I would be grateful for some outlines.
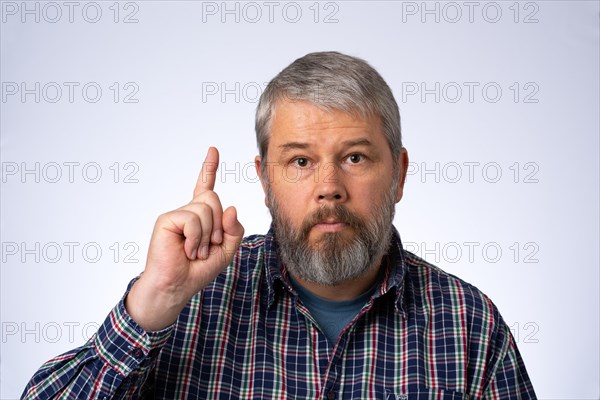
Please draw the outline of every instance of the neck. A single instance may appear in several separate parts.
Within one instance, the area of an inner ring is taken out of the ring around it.
[[[292,275],[296,282],[315,295],[324,299],[332,301],[341,301],[352,300],[365,292],[375,284],[380,270],[382,257],[379,257],[370,267],[364,275],[354,279],[341,282],[335,285],[324,285],[305,280],[298,276]]]

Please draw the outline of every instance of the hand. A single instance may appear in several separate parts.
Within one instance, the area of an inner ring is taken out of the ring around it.
[[[155,225],[149,248],[145,270],[140,278],[133,286],[126,299],[126,309],[133,319],[146,331],[154,331],[167,327],[175,321],[181,311],[193,296],[213,281],[231,262],[244,234],[244,228],[237,219],[237,212],[233,206],[223,212],[221,202],[214,189],[219,158],[217,148],[211,147],[208,151],[196,184],[192,202],[178,209],[159,216]]]

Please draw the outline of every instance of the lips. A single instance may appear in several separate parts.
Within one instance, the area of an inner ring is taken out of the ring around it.
[[[349,225],[347,225],[347,224],[338,220],[332,218],[328,218],[315,224],[314,227],[315,228],[322,231],[327,232],[337,232],[342,230]]]
[[[302,225],[302,233],[307,238],[311,231],[323,233],[330,233],[346,231],[350,228],[356,230],[357,227],[361,226],[361,221],[355,216],[344,206],[340,204],[337,204],[330,208],[323,207],[318,209],[305,220]]]
[[[337,219],[333,218],[327,218],[323,220],[318,222],[317,224],[330,224],[343,223],[343,222]]]

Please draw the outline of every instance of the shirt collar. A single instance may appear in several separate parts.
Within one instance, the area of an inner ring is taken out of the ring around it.
[[[387,253],[382,260],[382,270],[380,276],[379,288],[374,292],[373,299],[376,299],[387,294],[394,295],[394,299],[396,311],[406,318],[406,311],[404,299],[404,283],[407,269],[400,237],[398,232],[395,227],[392,227],[392,236],[390,246]],[[267,288],[267,305],[270,308],[280,290],[286,290],[296,296],[295,290],[291,284],[286,268],[280,261],[277,250],[277,243],[275,239],[275,229],[273,223],[265,237],[265,253]]]

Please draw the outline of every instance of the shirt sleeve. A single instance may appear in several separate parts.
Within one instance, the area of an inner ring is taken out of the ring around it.
[[[139,397],[144,383],[155,365],[159,351],[171,336],[174,325],[155,332],[146,332],[130,317],[125,308],[124,300],[136,279],[130,282],[127,292],[107,317],[96,333],[82,346],[67,352],[46,362],[34,375],[24,390],[21,399],[74,399],[134,399]]]
[[[497,366],[490,382],[486,387],[484,398],[492,400],[500,399],[507,400],[517,399],[522,400],[533,399],[537,398],[520,354],[509,327],[502,321],[506,342],[502,349],[503,356]]]

